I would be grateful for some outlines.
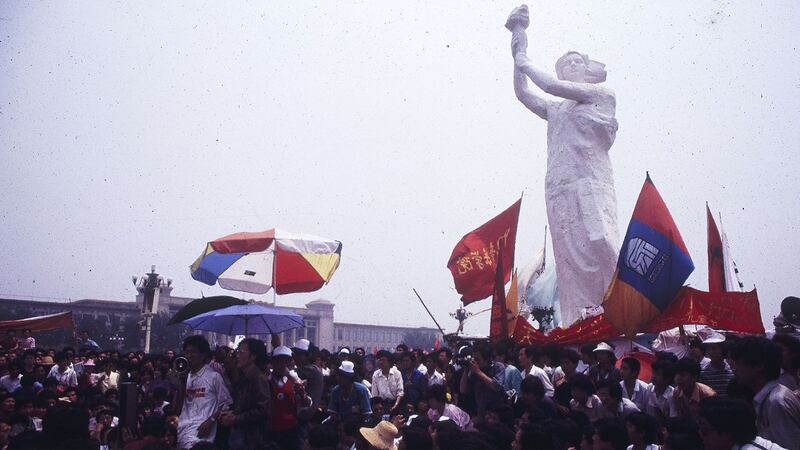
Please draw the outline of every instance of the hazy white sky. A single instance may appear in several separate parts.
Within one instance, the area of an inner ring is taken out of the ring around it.
[[[188,267],[208,241],[231,232],[283,228],[342,240],[343,262],[330,284],[314,294],[281,296],[279,305],[301,305],[317,296],[335,301],[337,321],[432,326],[410,288],[416,287],[448,332],[457,325],[447,314],[460,304],[445,263],[459,238],[514,202],[524,190],[517,244],[517,265],[523,266],[543,244],[546,125],[518,103],[513,95],[509,32],[502,27],[515,2],[226,2],[4,2],[0,3],[0,212],[4,250],[0,259],[0,295],[132,300],[135,292],[129,278],[156,265],[159,272],[175,280],[175,295],[190,296],[226,292],[191,280]],[[577,49],[608,65],[608,86],[616,91],[620,129],[611,151],[623,234],[647,169],[669,207],[697,266],[688,283],[707,288],[705,201],[721,214],[746,287],[758,286],[764,322],[770,323],[783,297],[800,293],[798,272],[800,99],[800,4],[794,1],[745,1],[681,2],[531,2],[530,57],[549,70],[565,50]],[[468,332],[487,333],[488,313],[471,320]],[[489,307],[488,300],[469,306],[475,311]]]

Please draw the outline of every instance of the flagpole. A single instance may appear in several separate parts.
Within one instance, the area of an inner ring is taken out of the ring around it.
[[[414,292],[421,303],[443,336],[445,335],[445,332],[436,320],[425,303],[424,302],[421,297],[418,293],[415,288],[412,288],[413,292]]]

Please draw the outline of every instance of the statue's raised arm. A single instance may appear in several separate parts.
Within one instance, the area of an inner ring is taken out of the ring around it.
[[[526,5],[522,5],[512,11],[506,23],[506,27],[512,32],[512,53],[515,63],[515,75],[514,79],[515,91],[520,101],[540,116],[543,116],[529,104],[532,96],[537,96],[527,86],[527,82],[521,74],[531,79],[540,89],[549,94],[559,97],[585,103],[596,103],[603,100],[613,102],[613,93],[595,84],[605,81],[606,73],[603,64],[589,59],[588,56],[572,51],[565,54],[556,63],[556,77],[545,71],[534,66],[527,55],[528,41],[526,31],[529,25],[529,13]]]
[[[609,151],[615,139],[617,124],[615,117],[616,104],[613,92],[597,84],[605,80],[606,73],[603,65],[578,52],[568,52],[556,62],[556,76],[535,67],[527,56],[528,41],[526,31],[530,23],[527,6],[523,5],[513,10],[505,25],[512,33],[512,54],[515,60],[514,85],[516,96],[528,109],[547,121],[547,170],[545,178],[545,201],[555,260],[562,324],[567,327],[580,317],[581,311],[600,305],[616,266],[619,243],[616,200]],[[528,77],[540,90],[564,100],[547,100],[527,84]]]

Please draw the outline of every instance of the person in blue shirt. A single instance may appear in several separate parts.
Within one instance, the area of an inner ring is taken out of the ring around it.
[[[341,362],[340,366],[336,372],[337,386],[335,386],[331,392],[328,407],[328,413],[337,418],[343,419],[354,414],[360,415],[362,419],[366,419],[372,412],[370,402],[370,393],[368,388],[361,383],[355,381],[354,363],[346,360]]]
[[[78,345],[78,348],[87,348],[96,350],[100,351],[101,349],[100,347],[94,340],[90,339],[89,334],[87,330],[82,330],[78,338],[76,336],[76,341]]]

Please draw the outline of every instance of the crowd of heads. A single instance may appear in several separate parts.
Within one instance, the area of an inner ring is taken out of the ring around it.
[[[86,334],[59,349],[43,349],[18,345],[23,340],[7,334],[0,357],[0,448],[19,449],[70,448],[233,449],[242,448],[331,449],[592,449],[729,449],[751,444],[774,448],[796,448],[800,439],[800,393],[798,386],[800,343],[795,335],[780,332],[773,337],[725,335],[715,332],[693,337],[684,333],[672,351],[620,350],[605,342],[569,347],[554,345],[521,346],[509,340],[492,343],[481,341],[442,349],[412,349],[401,343],[395,349],[367,352],[363,348],[321,349],[304,339],[291,344],[246,337],[235,349],[225,346],[211,347],[203,335],[189,336],[180,348],[160,354],[100,350]]]

